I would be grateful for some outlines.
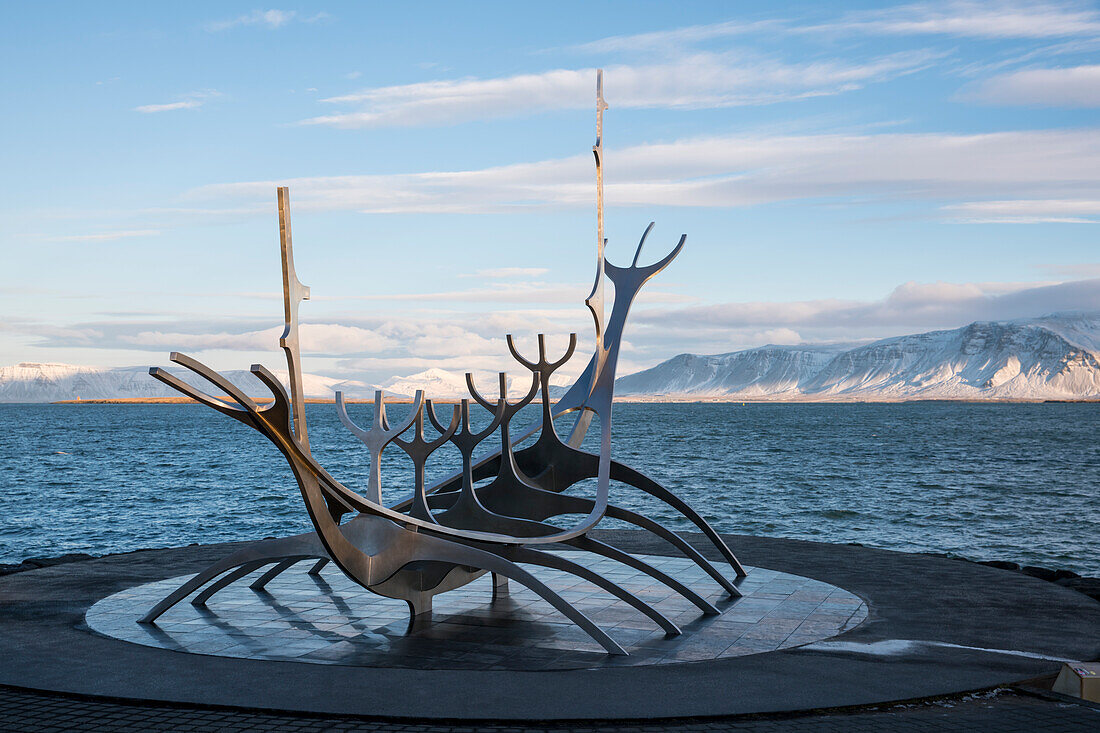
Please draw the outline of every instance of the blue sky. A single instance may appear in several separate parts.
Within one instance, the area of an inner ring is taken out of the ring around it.
[[[628,330],[622,372],[651,365],[680,352],[716,353],[769,343],[859,340],[1070,309],[1100,310],[1100,259],[1094,247],[1100,219],[1100,7],[1092,3],[645,3],[323,4],[6,3],[0,13],[2,197],[0,201],[0,365],[30,360],[105,365],[159,364],[173,348],[195,354],[220,369],[280,361],[274,349],[281,319],[275,187],[290,185],[298,273],[316,297],[301,308],[307,372],[376,381],[437,366],[453,370],[510,368],[503,334],[592,332],[582,301],[591,282],[595,236],[593,145],[595,67],[605,68],[605,151],[608,257],[627,261],[646,223],[658,222],[646,251],[655,258],[688,233],[683,255],[642,293]]]

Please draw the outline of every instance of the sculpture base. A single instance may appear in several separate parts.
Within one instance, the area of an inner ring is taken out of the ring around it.
[[[694,605],[644,574],[602,557],[569,551],[568,556],[621,585],[677,623],[684,634],[668,637],[654,622],[593,585],[564,572],[530,567],[537,577],[597,623],[631,653],[625,660],[610,656],[580,629],[530,590],[514,584],[508,594],[496,593],[488,574],[460,588],[434,596],[432,609],[410,621],[407,603],[365,591],[329,564],[319,577],[308,574],[308,562],[281,574],[258,593],[245,578],[222,590],[204,606],[181,603],[159,618],[155,626],[134,623],[147,609],[188,578],[178,577],[130,588],[99,601],[85,614],[88,626],[99,633],[133,643],[177,651],[227,657],[388,668],[497,670],[533,670],[676,664],[763,653],[805,644],[841,634],[865,620],[868,608],[857,596],[821,581],[761,568],[752,568],[739,587],[744,597],[730,602],[722,588],[689,559],[646,555],[643,560],[694,588],[724,613],[706,617]]]
[[[732,535],[725,540],[750,565],[815,579],[857,595],[868,604],[868,620],[838,637],[769,652],[663,664],[636,664],[637,654],[612,660],[586,651],[596,663],[587,669],[428,669],[278,661],[182,652],[121,641],[93,631],[83,621],[89,609],[105,598],[137,586],[200,571],[235,548],[227,544],[135,552],[0,577],[0,684],[84,695],[186,704],[420,720],[615,720],[739,715],[879,704],[986,689],[1058,672],[1061,659],[1100,659],[1100,603],[1073,591],[1032,577],[950,559],[840,545]],[[668,545],[643,532],[607,531],[596,535],[637,554],[669,554]],[[429,657],[438,640],[405,636],[395,629],[385,643],[420,647],[419,656]],[[491,581],[486,577],[478,603],[482,608],[491,603]],[[685,534],[700,551],[710,552],[704,538]],[[300,629],[301,640],[315,637],[308,626]],[[438,605],[429,628],[444,619]],[[722,614],[732,622],[737,603]],[[289,572],[306,577],[310,565]],[[217,594],[210,608],[224,611]],[[618,623],[603,619],[614,634]]]

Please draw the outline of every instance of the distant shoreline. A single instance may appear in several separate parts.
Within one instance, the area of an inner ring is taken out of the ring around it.
[[[886,404],[921,403],[1008,404],[1100,404],[1100,399],[995,399],[973,398],[932,398],[928,399],[912,398],[864,398],[858,399],[836,398],[832,399],[812,398],[745,398],[723,397],[626,396],[614,398],[615,403],[655,404]],[[185,397],[152,398],[80,399],[28,404],[80,405],[112,404],[198,404],[195,400]],[[373,398],[345,398],[344,402],[348,404],[373,404]],[[412,399],[402,397],[386,398],[386,404],[412,404]],[[335,399],[307,398],[305,404],[335,404]],[[434,404],[458,404],[458,399],[432,399]],[[253,397],[254,402],[262,404],[272,402],[270,397]],[[542,403],[537,398],[533,403]],[[228,398],[217,398],[227,402]]]

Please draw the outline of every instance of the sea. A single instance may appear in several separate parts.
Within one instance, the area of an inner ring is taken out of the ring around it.
[[[944,554],[978,560],[999,559],[1100,576],[1100,404],[1008,404],[915,402],[895,404],[615,404],[612,427],[615,458],[654,478],[688,502],[720,531]],[[310,529],[294,479],[278,451],[258,433],[199,404],[2,405],[0,412],[0,563],[79,552],[97,555],[134,550],[279,536]],[[353,489],[365,490],[370,460],[364,447],[340,423],[332,404],[310,404],[306,414],[313,453],[332,475]],[[628,486],[612,484],[611,502],[642,512],[679,531],[692,528],[676,511]],[[383,484],[387,499],[403,497],[409,490],[412,466],[393,445],[383,459]],[[432,455],[429,477],[441,477],[458,468],[458,453],[450,446]],[[369,425],[372,405],[351,405],[352,418]],[[516,424],[538,416],[532,405]],[[406,407],[390,407],[391,424]],[[578,494],[592,490],[592,481],[574,488]],[[558,432],[566,433],[571,421],[563,417]]]

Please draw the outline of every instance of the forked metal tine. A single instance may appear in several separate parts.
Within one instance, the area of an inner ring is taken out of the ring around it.
[[[424,390],[416,390],[414,393],[414,399],[408,415],[401,426],[392,429],[386,428],[389,433],[396,437],[407,431],[416,421],[419,413],[424,401]]]
[[[338,416],[342,424],[358,437],[365,442],[366,438],[367,432],[357,425],[350,417],[347,412],[342,391],[338,390],[335,393],[335,405]]]
[[[453,413],[451,423],[452,427],[445,430],[435,414],[433,399],[426,400],[427,415],[431,423],[436,430],[442,434],[444,433],[453,432],[453,428],[457,428],[460,415],[460,409],[458,404],[453,405]]]
[[[425,440],[424,429],[424,422],[425,404],[418,407],[414,422],[415,427],[413,437],[407,440],[396,437],[392,441],[407,452],[414,450],[419,446],[426,450],[425,458],[446,442],[457,428],[459,423],[459,409],[457,404],[453,408],[451,422],[445,430],[434,416],[434,412],[431,400],[427,400],[426,405],[429,419],[440,433],[439,437],[431,441]]]
[[[629,267],[621,267],[613,264],[605,258],[604,264],[609,276],[614,280],[617,273],[624,271],[632,271],[643,275],[646,281],[666,268],[682,249],[686,241],[686,234],[682,235],[677,245],[662,259],[647,266],[638,266],[637,262],[646,239],[654,225],[652,221],[645,231],[637,248],[633,261]]]
[[[423,443],[424,441],[422,407],[419,412],[415,413],[414,425],[412,438],[408,440],[403,440],[399,437],[395,437],[392,442],[403,448],[407,448],[413,446],[418,442]]]
[[[427,501],[425,482],[425,464],[434,451],[450,440],[459,423],[459,410],[456,404],[450,424],[438,437],[431,441],[424,440],[424,405],[418,405],[415,415],[413,435],[410,439],[404,440],[399,437],[394,438],[393,442],[406,453],[413,462],[414,470],[414,501],[408,512],[412,517],[437,523]],[[427,404],[430,419],[434,419],[432,406],[430,399]]]
[[[513,403],[507,402],[507,372],[499,372],[499,398],[505,400],[505,418],[509,419],[513,415],[532,401],[537,393],[539,385],[538,371],[532,371],[532,383],[526,395],[517,402]],[[467,386],[474,399],[484,408],[491,411],[496,409],[492,402],[482,396],[473,383],[471,373],[465,373]]]
[[[253,364],[250,368],[250,372],[266,385],[273,394],[276,401],[291,405],[290,397],[281,381],[269,370],[261,364]]]
[[[472,373],[468,372],[465,375],[466,384],[469,392],[476,402],[484,408],[491,411],[495,409],[491,402],[480,393],[474,384]],[[499,392],[502,397],[506,397],[507,391],[507,376],[506,372],[498,372],[499,384]]]
[[[171,352],[169,358],[173,362],[185,367],[219,388],[243,407],[251,411],[259,411],[258,406],[234,384],[220,374],[198,361],[180,352]]]
[[[632,262],[630,267],[636,267],[642,250],[646,240],[655,225],[655,222],[651,221],[643,233],[641,237]]]
[[[372,417],[374,429],[384,430],[388,422],[386,416],[384,393],[380,390],[376,390],[374,402],[374,412]]]
[[[555,362],[548,364],[548,368],[552,372],[556,370],[567,362],[568,362],[574,353],[577,343],[577,333],[570,333],[569,338],[569,344],[565,354],[562,358]]]
[[[458,405],[454,405],[453,408],[451,421],[446,430],[441,430],[439,438],[433,441],[428,444],[433,450],[447,442],[457,429],[460,421],[460,410]],[[429,410],[431,413],[430,400],[429,402]],[[436,423],[433,419],[433,425]]]
[[[657,274],[668,266],[678,255],[682,249],[686,241],[686,234],[682,234],[678,244],[663,259],[651,265],[645,269],[651,273],[650,276]]]
[[[549,362],[546,357],[545,334],[537,334],[539,354],[539,361],[531,362],[523,358],[516,349],[512,335],[508,334],[506,338],[509,349],[515,359],[532,371],[551,373],[566,362],[571,357],[575,350],[577,338],[575,333],[570,333],[570,342],[565,355],[556,362]]]
[[[537,394],[539,386],[539,374],[536,372],[532,372],[532,384],[527,393],[522,399],[515,403],[507,404],[507,409],[511,415],[517,412],[531,402]]]
[[[241,407],[236,407],[191,386],[160,367],[154,367],[149,370],[150,375],[163,383],[187,396],[220,412],[243,422],[247,422],[249,411]]]
[[[503,420],[505,415],[506,401],[502,399],[497,400],[492,423],[479,433],[472,432],[469,411],[470,399],[461,399],[460,406],[462,430],[453,434],[451,439],[457,444],[469,444],[471,449],[497,429]],[[439,425],[433,420],[433,424],[439,429]]]
[[[281,433],[288,439],[299,443],[299,446],[308,451],[308,447],[302,445],[300,438],[294,429],[292,400],[283,385],[274,374],[261,364],[252,364],[249,371],[270,390],[273,396],[273,403],[262,410],[257,415],[273,429]],[[270,419],[277,416],[278,420]]]
[[[423,402],[423,389],[415,392],[413,405],[407,418],[397,428],[390,428],[385,411],[385,400],[383,391],[379,390],[375,394],[375,407],[371,428],[367,430],[363,429],[352,420],[348,414],[342,391],[335,391],[336,407],[338,416],[343,424],[363,442],[373,449],[376,444],[384,445],[405,432],[416,420],[418,412]]]
[[[538,367],[537,363],[532,363],[521,356],[515,346],[512,334],[507,334],[506,339],[507,345],[513,357],[520,363],[531,371],[536,371]]]

